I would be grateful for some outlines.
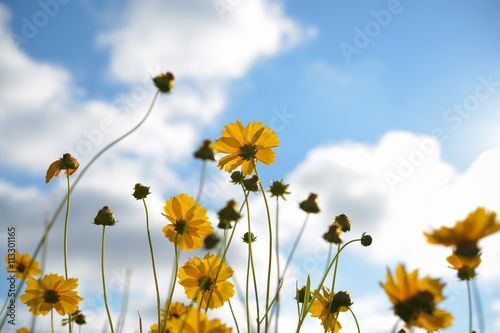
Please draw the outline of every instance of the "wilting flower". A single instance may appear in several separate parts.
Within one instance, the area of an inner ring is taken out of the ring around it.
[[[496,223],[496,212],[486,212],[485,208],[479,207],[474,212],[470,213],[466,219],[457,223],[454,228],[442,227],[432,233],[424,233],[427,238],[427,241],[432,244],[441,244],[447,246],[455,246],[455,254],[465,257],[474,257],[478,255],[480,250],[477,244],[479,240],[500,230],[500,224]]]
[[[69,154],[70,153],[65,153],[62,158],[58,160],[53,162],[49,167],[46,174],[46,183],[50,182],[53,176],[59,177],[59,175],[62,170],[65,170],[65,173],[71,175],[78,169],[79,165],[78,161]]]
[[[328,326],[327,331],[337,333],[342,327],[338,321],[338,317],[339,311],[343,312],[348,311],[348,308],[344,305],[339,304],[332,299],[332,302],[330,302],[330,293],[328,289],[324,287],[322,287],[316,298],[310,308],[309,311],[312,317],[317,317],[321,320],[321,324],[325,327],[328,317]],[[329,308],[330,310],[329,317],[328,314]]]
[[[266,165],[272,164],[275,159],[275,153],[271,148],[277,148],[280,142],[276,134],[268,128],[263,125],[263,123],[251,122],[244,128],[240,121],[236,121],[236,123],[232,123],[225,126],[226,130],[222,130],[222,137],[215,141],[213,145],[217,153],[229,154],[221,158],[218,165],[220,169],[224,168],[224,170],[230,173],[240,166],[242,173],[246,176],[252,174],[254,169],[254,162],[259,161]]]
[[[454,253],[454,254],[445,259],[453,266],[449,267],[458,271],[457,273],[458,277],[462,280],[469,280],[475,277],[476,275],[475,269],[478,267],[481,262],[480,255],[473,257],[467,257],[459,256]]]
[[[411,273],[407,273],[403,265],[399,265],[396,270],[395,281],[393,279],[389,269],[387,273],[387,281],[385,284],[379,283],[384,289],[390,300],[394,305],[394,311],[406,324],[406,328],[410,328],[413,326],[431,331],[436,331],[442,328],[446,328],[451,325],[453,318],[446,310],[436,309],[436,305],[443,300],[442,291],[444,284],[440,283],[439,279],[431,279],[429,276],[418,280],[418,269]]]
[[[214,153],[214,149],[211,140],[207,139],[208,140],[204,140],[202,144],[199,148],[194,154],[194,157],[199,159],[206,160],[210,160],[215,161]]]
[[[317,197],[317,195],[313,193],[311,193],[306,200],[302,201],[299,205],[300,208],[304,211],[308,213],[318,213],[320,210],[318,206],[316,201]]]
[[[162,231],[169,240],[173,243],[177,242],[178,247],[185,251],[199,249],[203,244],[203,238],[213,233],[213,228],[208,220],[207,211],[201,204],[195,204],[195,200],[186,194],[180,194],[180,195],[172,197],[166,201],[164,208],[165,214],[161,213],[172,223],[165,226]]]
[[[184,325],[182,332],[197,333],[229,333],[233,330],[227,327],[218,319],[208,319],[205,313],[193,308],[188,313],[177,319],[172,320],[172,325],[170,328],[170,333],[176,333],[180,332],[181,327]]]
[[[184,287],[187,298],[192,300],[196,298],[198,307],[204,309],[207,305],[207,301],[210,299],[208,309],[220,308],[229,298],[233,296],[234,292],[233,284],[227,280],[233,275],[233,269],[225,265],[227,264],[221,262],[220,258],[214,254],[207,253],[202,260],[196,257],[190,259],[184,266],[180,268],[178,273],[179,283]],[[221,263],[222,265],[216,283],[215,279]],[[214,290],[210,298],[210,296],[212,288]],[[202,298],[202,304],[198,302]]]
[[[27,285],[24,294],[19,297],[20,301],[30,307],[29,311],[36,315],[47,315],[53,308],[61,315],[70,314],[75,313],[78,309],[78,304],[83,298],[79,297],[74,289],[78,286],[78,278],[71,278],[67,280],[57,274],[47,274],[43,278],[35,279],[31,277],[27,280]]]
[[[27,270],[32,259],[29,254],[25,254],[21,255],[16,251],[12,254],[6,255],[5,260],[7,264],[8,262],[7,271],[10,273],[15,273],[15,276],[20,279],[26,278],[30,276],[35,276],[41,273],[39,267],[39,262],[33,260],[33,262],[28,272]]]

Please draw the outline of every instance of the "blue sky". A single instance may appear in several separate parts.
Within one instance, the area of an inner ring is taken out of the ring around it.
[[[301,1],[234,0],[144,1],[44,0],[30,3],[9,1],[0,3],[0,139],[0,193],[3,225],[18,225],[21,252],[31,251],[42,227],[44,212],[53,210],[64,195],[64,180],[43,184],[46,167],[68,150],[84,164],[106,144],[133,126],[147,109],[155,91],[149,79],[160,72],[171,71],[176,75],[174,94],[161,97],[146,124],[95,164],[75,192],[71,207],[74,215],[73,254],[83,263],[73,270],[79,276],[85,299],[92,299],[100,290],[90,284],[96,250],[86,253],[88,243],[98,239],[94,226],[85,224],[104,203],[113,208],[123,226],[122,236],[110,237],[110,270],[121,276],[131,262],[141,262],[146,238],[137,243],[137,250],[124,249],[120,241],[135,242],[133,234],[145,231],[133,221],[143,221],[142,211],[130,199],[130,189],[139,181],[152,186],[151,211],[157,213],[152,224],[159,232],[155,240],[170,252],[160,231],[165,223],[160,213],[167,198],[185,192],[195,195],[201,164],[190,157],[203,138],[218,139],[225,123],[259,121],[275,130],[281,141],[274,164],[260,171],[264,185],[280,177],[291,183],[292,195],[282,210],[282,218],[288,226],[282,234],[284,257],[302,220],[294,206],[311,192],[318,192],[323,211],[309,224],[320,225],[304,237],[304,245],[293,264],[297,273],[311,262],[319,262],[324,249],[312,247],[331,222],[332,217],[344,212],[353,220],[353,233],[371,232],[377,242],[369,249],[353,249],[341,262],[346,273],[339,281],[356,296],[360,320],[373,333],[389,331],[395,321],[377,281],[385,280],[385,269],[404,261],[410,269],[420,268],[422,273],[440,276],[454,287],[454,273],[446,267],[447,250],[427,245],[420,232],[462,219],[479,205],[498,212],[500,199],[495,185],[499,185],[500,139],[497,128],[500,99],[500,21],[500,4],[495,1],[345,1],[305,3]],[[500,257],[497,234],[485,240],[479,285],[486,290],[484,300],[488,333],[500,330],[500,307],[499,270],[494,267]],[[226,177],[212,164],[208,169],[204,203],[212,215],[231,197],[241,201],[241,194],[224,182]],[[448,302],[458,324],[445,332],[457,332],[465,323],[465,292],[456,292],[458,301]],[[154,313],[154,306],[134,298],[146,318]],[[54,230],[52,256],[60,259],[58,233]],[[151,277],[135,268],[135,283]],[[99,127],[104,118],[111,121],[112,129],[103,132]],[[255,219],[265,218],[255,197]],[[320,330],[317,320],[309,321],[309,330]],[[60,272],[62,260],[49,267]],[[118,249],[127,250],[127,256],[118,256]],[[346,278],[354,274],[371,279]],[[238,262],[245,249],[231,260]],[[99,308],[88,305],[89,313]]]

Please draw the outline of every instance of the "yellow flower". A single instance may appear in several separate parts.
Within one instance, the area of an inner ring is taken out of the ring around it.
[[[441,328],[446,328],[450,326],[453,318],[450,314],[443,310],[434,307],[443,300],[442,291],[444,284],[440,283],[439,279],[431,279],[429,276],[418,280],[418,269],[411,273],[407,273],[403,265],[399,265],[396,270],[395,281],[393,279],[389,269],[387,273],[387,281],[385,284],[379,283],[384,289],[390,300],[394,305],[394,313],[406,322],[406,327],[409,328],[413,326],[431,331],[435,331]]]
[[[196,299],[197,304],[200,308],[205,309],[213,287],[214,290],[210,299],[208,309],[220,308],[229,298],[233,296],[234,292],[233,284],[227,280],[233,275],[233,269],[228,267],[223,262],[214,288],[213,285],[221,262],[220,258],[214,254],[207,253],[202,261],[196,257],[190,259],[184,266],[180,268],[178,273],[179,283],[184,287],[187,298],[192,300]]]
[[[232,123],[225,126],[226,130],[222,130],[222,137],[215,141],[213,145],[216,152],[223,153],[228,155],[221,158],[218,165],[220,169],[224,168],[224,170],[230,173],[240,166],[242,172],[245,176],[253,173],[254,168],[253,161],[257,160],[266,165],[272,164],[275,159],[275,153],[271,148],[277,148],[280,142],[276,134],[268,128],[263,125],[263,123],[251,122],[244,128],[240,121],[236,121],[236,123]]]
[[[184,314],[185,314],[188,308],[184,304],[180,302],[175,302],[177,303],[171,304],[169,311],[169,315],[168,318],[178,318]],[[166,314],[166,310],[168,306],[169,301],[165,301],[165,310],[161,308],[161,316],[164,320]]]
[[[432,233],[424,233],[427,238],[427,241],[432,244],[441,244],[447,246],[455,246],[457,255],[468,257],[473,257],[478,255],[480,251],[476,243],[481,239],[500,230],[500,224],[496,223],[496,212],[486,212],[485,208],[479,207],[474,212],[470,213],[466,219],[457,223],[454,228],[442,227]]]
[[[22,328],[17,330],[16,329],[16,333],[32,333],[25,327]]]
[[[68,153],[65,153],[62,158],[58,160],[53,162],[49,167],[46,174],[46,183],[50,182],[53,176],[59,177],[60,172],[65,169],[65,173],[71,175],[76,172],[79,166],[79,162]]]
[[[328,289],[322,286],[321,291],[324,293],[319,292],[316,298],[310,308],[309,311],[312,317],[317,317],[321,320],[321,324],[325,327],[327,319],[329,304],[330,297],[330,293]],[[337,306],[332,302],[330,309],[330,313],[328,319],[328,327],[327,331],[337,333],[342,327],[336,318],[338,318],[338,310],[343,312],[348,311],[347,307],[343,306]],[[335,329],[333,328],[335,323]],[[334,309],[337,307],[339,309]]]
[[[474,270],[478,267],[481,262],[480,255],[473,257],[465,257],[454,254],[446,258],[447,262],[451,264],[450,268],[457,270],[458,277],[462,280],[469,280],[475,277],[476,274]]]
[[[213,232],[213,228],[208,220],[206,208],[197,203],[195,206],[195,200],[186,194],[182,194],[177,196],[172,197],[166,201],[164,208],[165,214],[161,213],[172,223],[165,226],[162,231],[171,242],[175,243],[177,236],[177,246],[185,251],[190,250],[198,250],[203,244],[203,239]]]
[[[233,330],[227,327],[218,319],[213,319],[211,320],[207,318],[206,314],[202,312],[195,308],[193,308],[187,314],[182,316],[181,318],[172,320],[172,326],[170,329],[170,333],[176,333],[180,332],[180,330],[185,320],[184,326],[182,330],[183,333],[229,333]]]
[[[7,271],[11,273],[15,273],[15,276],[20,279],[26,278],[30,276],[35,276],[41,273],[39,267],[39,262],[35,261],[31,264],[29,271],[26,271],[32,259],[29,254],[25,254],[21,255],[16,251],[12,254],[6,255],[5,260],[8,264]]]
[[[73,277],[67,280],[57,274],[47,274],[43,278],[35,279],[31,277],[27,280],[27,285],[24,294],[19,297],[20,301],[30,307],[29,311],[36,315],[47,315],[53,308],[61,315],[70,314],[75,313],[78,309],[78,304],[83,298],[79,297],[76,291],[78,279]]]

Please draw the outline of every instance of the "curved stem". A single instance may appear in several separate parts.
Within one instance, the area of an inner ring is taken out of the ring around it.
[[[69,214],[70,200],[71,188],[70,186],[69,173],[66,169],[67,187],[68,192],[67,195],[67,200],[65,220],[63,247],[64,245],[63,251],[64,257],[65,279],[67,280],[69,279],[68,274],[68,269],[67,248],[67,240],[68,220]],[[71,333],[72,331],[72,325],[71,314],[68,313],[68,322],[69,332]]]
[[[269,312],[269,305],[270,287],[271,279],[272,257],[273,246],[272,237],[272,227],[271,218],[270,214],[269,207],[264,189],[261,181],[259,181],[260,188],[262,193],[266,209],[268,223],[269,237],[269,245],[268,272],[267,279],[266,298],[266,302],[265,325],[265,331],[268,332],[269,320],[268,314]],[[255,160],[252,160],[255,172],[258,178],[260,179],[256,166]]]
[[[106,225],[103,225],[102,243],[101,260],[101,268],[103,287],[103,293],[105,305],[106,310],[110,326],[111,333],[114,333],[114,331],[111,317],[107,301],[106,290],[105,282],[104,265],[104,249],[105,229]]]
[[[338,266],[339,258],[337,255],[335,262],[334,274],[333,276],[331,290],[329,298],[329,304],[331,304],[333,297],[335,294],[334,289],[335,287],[336,277]],[[328,308],[327,315],[327,320],[326,318],[327,324],[331,312],[330,305]],[[338,247],[337,252],[339,252],[340,248],[340,244],[338,244]]]
[[[232,316],[238,333],[240,333],[239,327],[233,310],[230,300],[228,300],[228,302]],[[248,332],[250,332],[249,330]]]
[[[158,283],[156,271],[155,266],[154,256],[151,238],[149,226],[148,210],[144,197],[142,200],[144,205],[146,217],[146,222],[148,241],[150,250],[152,265],[153,272],[155,284],[157,300],[157,311],[158,329],[161,329],[161,317],[160,310],[161,306],[160,301],[160,297]]]
[[[160,91],[157,91],[149,108],[146,114],[142,120],[134,127],[123,135],[116,139],[105,147],[97,154],[93,157],[89,163],[84,167],[75,180],[71,188],[70,192],[72,192],[78,183],[81,178],[92,164],[105,152],[117,143],[132,133],[136,130],[143,124],[150,114],[152,110],[158,95]],[[48,235],[48,234],[56,220],[64,205],[66,198],[64,198],[61,202],[56,211],[56,212],[50,222],[45,229],[44,233],[33,254],[32,259],[25,270],[29,271]],[[25,281],[26,277],[19,282],[15,293],[14,298],[16,298],[18,293]],[[5,315],[0,324],[0,330],[1,330],[6,321],[7,315]]]
[[[349,310],[353,316],[354,319],[358,330],[358,333],[360,333],[360,329],[359,324],[355,315],[351,308],[352,307],[348,307]]]

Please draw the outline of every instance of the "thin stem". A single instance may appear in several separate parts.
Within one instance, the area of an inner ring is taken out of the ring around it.
[[[265,325],[265,331],[268,332],[269,321],[268,316],[269,310],[269,305],[270,287],[271,279],[272,257],[273,246],[272,241],[272,226],[270,213],[265,191],[263,187],[262,182],[259,182],[260,187],[263,197],[266,209],[268,223],[269,237],[269,248],[268,271],[267,279],[266,298],[266,302]],[[255,160],[252,160],[253,165],[256,175],[260,179],[256,166]]]
[[[228,300],[228,302],[232,316],[238,333],[240,333],[239,327],[233,310],[230,300]],[[247,332],[250,333],[250,331]]]
[[[280,282],[280,276],[279,245],[279,196],[276,196],[276,251],[277,273],[277,286],[279,286]],[[278,324],[280,308],[279,297],[279,293],[277,293],[276,306],[276,318],[275,333],[278,333]]]
[[[160,325],[159,327],[159,332],[167,333],[166,332],[167,324],[169,316],[170,308],[173,295],[176,283],[176,279],[178,271],[178,256],[177,239],[179,235],[177,231],[176,237],[174,242],[175,258],[175,272],[174,277],[172,281],[172,285],[170,295],[167,301],[168,304],[166,309],[165,320],[165,326],[162,331]]]
[[[335,261],[334,276],[333,274],[332,285],[331,290],[329,298],[329,304],[331,304],[334,294],[335,296],[334,287],[335,289],[336,276],[338,267],[339,257],[337,256]],[[329,305],[327,312],[327,318],[326,320],[328,324],[328,322],[329,316],[331,312],[330,306]],[[338,244],[338,247],[337,252],[339,252],[340,248],[340,244]]]
[[[104,249],[105,229],[106,225],[103,225],[102,243],[101,260],[101,268],[103,287],[103,293],[105,305],[106,310],[110,326],[110,329],[112,333],[114,333],[114,331],[111,317],[107,301],[104,270]]]
[[[475,284],[476,280],[472,280],[472,287],[476,305],[476,308],[478,313],[477,315],[479,323],[480,331],[482,333],[485,331],[484,318],[484,312],[483,314],[481,299],[479,289],[476,283]]]
[[[471,295],[470,280],[466,280],[467,284],[468,297],[469,313],[469,332],[472,332],[472,325],[473,327],[472,318],[472,304]]]
[[[70,185],[69,174],[68,170],[66,170],[67,186],[67,200],[65,220],[64,233],[64,241],[63,239],[64,247],[63,249],[64,257],[65,279],[68,280],[69,279],[68,274],[68,270],[67,249],[67,241],[68,219],[69,215],[70,199],[71,189]],[[68,313],[68,322],[69,332],[71,333],[72,331],[71,318],[71,314]]]
[[[160,310],[161,306],[160,301],[160,297],[158,283],[156,271],[155,266],[154,256],[151,238],[149,226],[149,222],[148,211],[145,199],[143,198],[142,200],[144,205],[146,217],[146,222],[148,241],[150,250],[152,265],[153,272],[155,284],[157,300],[157,311],[158,329],[161,329],[161,317]]]
[[[358,333],[362,332],[360,330],[359,324],[355,315],[351,308],[352,307],[348,307],[348,308],[352,315],[355,321],[358,331]]]
[[[159,91],[157,91],[149,108],[146,114],[142,120],[135,126],[130,130],[123,135],[116,139],[105,147],[94,156],[88,164],[84,167],[75,180],[71,188],[70,192],[74,191],[74,189],[83,175],[84,175],[88,168],[105,152],[117,143],[132,133],[136,130],[143,124],[150,114],[152,110],[158,95],[159,95]],[[66,196],[61,202],[56,211],[56,212],[50,222],[45,229],[44,233],[33,254],[32,259],[28,265],[25,271],[29,271],[47,237],[49,232],[54,224],[66,201]],[[24,277],[19,283],[16,289],[15,293],[14,298],[16,298],[18,293],[25,281],[27,277]],[[0,324],[0,330],[1,330],[7,318],[7,313],[6,313]]]
[[[203,190],[205,176],[206,170],[206,160],[203,160],[201,174],[200,178],[200,182],[198,192],[195,200],[195,204],[199,203]]]
[[[53,307],[51,310],[51,329],[52,333],[54,333],[54,326],[53,311]]]

